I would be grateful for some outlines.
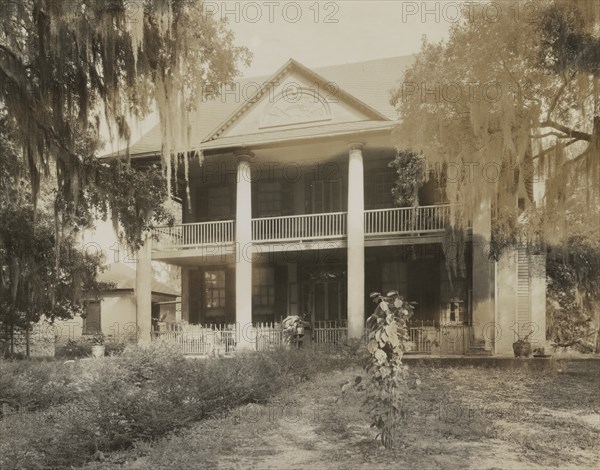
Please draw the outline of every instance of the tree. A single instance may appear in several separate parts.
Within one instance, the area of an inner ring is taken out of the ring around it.
[[[582,0],[547,0],[537,3],[513,0],[494,2],[494,18],[485,15],[486,4],[474,5],[466,21],[453,27],[447,42],[432,44],[425,40],[415,62],[393,93],[392,101],[402,116],[397,130],[398,146],[413,151],[413,164],[419,156],[434,170],[433,176],[443,181],[449,201],[453,203],[451,236],[455,237],[484,200],[492,207],[491,256],[498,260],[505,248],[524,244],[549,247],[549,337],[563,345],[579,343],[582,336],[588,336],[600,296],[597,288],[600,256],[597,240],[600,224],[600,13],[597,2]],[[534,183],[543,182],[542,197],[534,198]],[[429,171],[424,171],[424,180],[433,177]],[[456,263],[457,257],[449,257],[451,263]],[[399,179],[399,186],[407,186]]]
[[[597,204],[600,185],[600,86],[600,39],[598,31],[598,11],[594,9],[594,2],[576,1],[511,2],[495,2],[497,18],[485,17],[485,4],[474,6],[467,21],[452,27],[448,41],[433,45],[425,40],[413,66],[407,70],[402,82],[393,92],[392,101],[402,117],[397,132],[399,146],[423,155],[429,164],[445,177],[446,189],[450,202],[457,203],[452,215],[454,225],[461,228],[482,199],[491,201],[494,211],[494,233],[498,256],[504,246],[516,243],[522,235],[527,240],[555,241],[557,216],[565,216],[565,187],[584,183],[589,204]],[[542,214],[534,205],[533,178],[547,180]],[[520,197],[526,206],[516,204]],[[519,218],[529,223],[517,224]]]
[[[0,318],[3,333],[12,334],[15,328],[27,331],[31,323],[37,323],[43,316],[52,321],[57,318],[71,318],[83,309],[82,291],[92,292],[103,287],[95,281],[103,259],[98,255],[83,253],[78,250],[75,233],[64,234],[58,246],[53,214],[54,195],[49,184],[42,184],[40,191],[40,204],[37,217],[33,217],[34,208],[28,178],[14,179],[15,174],[27,174],[22,167],[22,163],[4,121],[0,121],[0,211]]]
[[[16,131],[15,138],[29,171],[34,202],[39,191],[41,176],[55,169],[58,194],[63,201],[61,209],[76,212],[82,192],[93,183],[100,186],[108,180],[97,179],[97,167],[83,157],[98,150],[100,121],[105,119],[111,132],[126,141],[130,138],[129,117],[142,118],[155,102],[160,118],[163,140],[163,165],[169,194],[171,175],[181,152],[187,169],[187,153],[191,130],[186,115],[204,95],[219,89],[219,85],[237,76],[239,64],[249,60],[247,49],[234,46],[232,34],[225,28],[225,23],[203,13],[203,2],[192,0],[142,0],[135,2],[120,0],[83,0],[79,2],[46,0],[0,1],[0,101]],[[128,214],[123,214],[118,206],[112,208],[121,223],[128,222]],[[135,228],[147,225],[147,220],[134,222]],[[150,213],[140,214],[147,219]]]
[[[143,244],[143,233],[154,224],[169,221],[169,214],[163,203],[171,193],[170,183],[179,162],[187,169],[190,129],[187,116],[194,106],[237,75],[239,66],[249,60],[248,50],[233,45],[233,37],[224,23],[204,14],[202,2],[193,0],[141,0],[137,2],[114,0],[57,1],[53,0],[0,0],[0,121],[2,145],[0,156],[3,188],[1,244],[2,315],[4,320],[27,325],[44,314],[52,318],[74,314],[80,306],[79,291],[91,287],[98,261],[74,250],[75,236],[78,230],[91,224],[94,218],[110,216],[133,251]],[[129,119],[142,119],[154,105],[158,110],[163,138],[162,167],[132,165],[128,158],[107,162],[97,160],[102,122],[106,122],[112,139],[117,137],[130,143]],[[30,190],[29,199],[21,193],[24,189]]]

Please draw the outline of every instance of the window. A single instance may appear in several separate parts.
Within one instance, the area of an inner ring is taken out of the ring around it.
[[[231,188],[224,186],[217,187],[208,188],[208,212],[209,220],[220,220],[229,219],[231,216]]]
[[[375,208],[380,208],[380,209],[393,207],[393,203],[392,190],[394,182],[394,173],[390,171],[375,174],[372,181],[372,185],[371,189],[372,193],[372,203]]]
[[[205,308],[220,308],[225,307],[226,298],[225,279],[225,270],[217,270],[215,271],[205,271],[204,275],[205,297]]]
[[[270,183],[260,183],[258,187],[258,211],[261,217],[279,216],[283,213],[282,208],[282,192],[281,183],[277,182],[272,182]]]
[[[319,213],[338,212],[342,210],[342,185],[340,179],[334,180],[316,180],[311,183],[311,197],[312,213]]]
[[[98,334],[102,332],[101,327],[101,302],[98,300],[91,301],[87,301],[85,305],[86,315],[83,322],[83,334],[90,335]]]
[[[274,268],[266,267],[259,267],[253,269],[253,287],[252,291],[253,305],[260,306],[271,306],[275,304],[275,272]]]

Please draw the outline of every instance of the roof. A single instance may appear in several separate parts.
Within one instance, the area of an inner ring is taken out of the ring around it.
[[[108,265],[106,270],[99,274],[97,278],[98,282],[105,282],[115,284],[114,290],[134,290],[136,282],[136,270],[128,266],[124,263],[113,263]],[[180,292],[166,284],[152,278],[152,293],[169,295],[174,296],[180,296]]]
[[[262,84],[272,80],[292,65],[305,73],[311,73],[316,77],[336,84],[345,97],[371,111],[372,119],[377,119],[378,114],[381,118],[394,120],[398,117],[396,110],[390,103],[391,91],[402,78],[404,71],[415,61],[412,55],[321,67],[310,69],[291,59],[273,75],[243,78],[236,81],[237,88],[243,90],[247,84]],[[191,145],[192,149],[199,149],[208,147],[204,143],[210,136],[215,136],[232,115],[240,111],[239,97],[234,93],[225,93],[220,96],[200,104],[190,117],[190,124],[194,130]],[[160,153],[162,142],[160,125],[158,124],[129,148],[130,155],[150,155]],[[124,154],[124,149],[105,156],[115,156]],[[363,121],[368,127],[370,121]]]

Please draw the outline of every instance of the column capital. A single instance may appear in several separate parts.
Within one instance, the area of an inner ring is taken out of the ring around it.
[[[365,144],[361,142],[352,142],[347,145],[348,150],[350,151],[357,150],[361,150],[363,149]]]
[[[247,161],[247,162],[251,161],[254,157],[255,156],[253,152],[249,150],[243,149],[241,149],[234,152],[235,157],[236,157],[238,162],[243,161]]]

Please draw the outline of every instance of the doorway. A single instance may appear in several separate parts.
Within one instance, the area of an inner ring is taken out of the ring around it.
[[[347,298],[346,275],[345,270],[341,267],[312,267],[304,271],[302,286],[302,311],[307,319],[313,322],[345,322],[347,315]]]

